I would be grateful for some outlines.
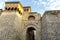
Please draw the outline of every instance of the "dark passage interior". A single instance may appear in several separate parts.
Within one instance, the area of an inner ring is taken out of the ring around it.
[[[35,40],[35,37],[34,32],[36,30],[32,27],[31,27],[27,29],[27,40]]]

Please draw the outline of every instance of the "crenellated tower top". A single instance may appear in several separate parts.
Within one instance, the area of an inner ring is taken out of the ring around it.
[[[31,12],[31,7],[29,6],[23,7],[21,3],[19,2],[5,2],[5,10],[9,11],[9,10],[11,11],[15,10],[19,12],[20,13],[27,12]]]
[[[11,11],[15,10],[19,12],[19,13],[23,13],[24,11],[24,9],[20,2],[5,2],[5,10],[11,10]]]

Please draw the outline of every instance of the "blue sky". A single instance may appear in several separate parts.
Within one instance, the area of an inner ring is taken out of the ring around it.
[[[33,12],[37,12],[41,14],[42,14],[47,10],[60,10],[60,0],[0,0],[0,10],[1,8],[4,9],[5,3],[7,1],[20,1],[23,6],[31,6]]]

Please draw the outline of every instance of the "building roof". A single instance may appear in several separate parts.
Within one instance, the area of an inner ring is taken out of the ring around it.
[[[25,6],[22,8],[32,8],[29,6]]]
[[[4,2],[7,3],[21,3],[18,1],[16,2]]]
[[[23,7],[21,3],[18,1],[14,2],[14,1],[10,2],[5,2],[5,4],[16,3],[18,3]]]

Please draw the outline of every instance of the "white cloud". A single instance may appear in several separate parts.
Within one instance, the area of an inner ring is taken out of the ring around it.
[[[60,0],[53,0],[52,2],[52,0],[48,2],[48,6],[45,6],[45,9],[48,10],[60,10]]]
[[[4,7],[4,1],[0,1],[0,9],[3,9]]]
[[[43,7],[44,10],[42,11],[49,10],[60,10],[60,0],[45,0],[47,1],[43,0],[36,0],[38,1],[34,0],[33,1],[33,2],[37,3],[38,6]],[[35,1],[36,1],[37,2],[35,2]],[[41,9],[42,9],[42,8],[41,7]],[[41,11],[41,10],[40,9],[40,11]]]

